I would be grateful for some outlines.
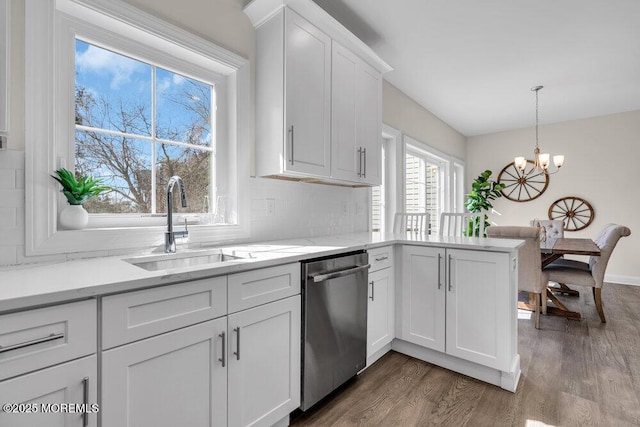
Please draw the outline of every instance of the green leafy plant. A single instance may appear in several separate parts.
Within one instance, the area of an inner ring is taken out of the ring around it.
[[[90,198],[109,190],[111,188],[102,184],[102,179],[98,179],[85,175],[77,177],[69,170],[62,168],[55,171],[55,175],[50,176],[60,183],[63,187],[62,191],[71,205],[81,205]]]
[[[471,193],[467,194],[467,198],[465,205],[468,211],[472,213],[480,213],[491,210],[493,207],[491,201],[502,197],[501,190],[505,189],[505,184],[500,184],[490,178],[492,174],[492,170],[485,170],[473,181]],[[474,224],[470,222],[466,235],[470,236],[474,234],[473,230],[475,229],[475,235],[479,236],[479,227],[473,227],[480,224]],[[490,224],[488,221],[488,215],[485,214],[483,218],[485,231]],[[480,220],[480,217],[475,220]]]

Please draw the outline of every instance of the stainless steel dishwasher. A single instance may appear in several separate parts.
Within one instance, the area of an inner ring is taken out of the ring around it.
[[[301,409],[305,411],[363,369],[366,363],[367,313],[368,289],[368,255],[364,250],[332,257],[327,257],[304,262],[302,266],[303,279],[302,372],[302,384]]]

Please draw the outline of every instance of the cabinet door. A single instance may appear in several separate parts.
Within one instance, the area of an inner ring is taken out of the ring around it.
[[[509,371],[511,362],[509,345],[511,334],[511,313],[516,302],[511,302],[512,296],[509,281],[509,255],[505,253],[447,249],[448,274],[447,311],[447,353],[477,363],[504,371]]]
[[[375,353],[391,342],[394,336],[394,268],[386,268],[369,274],[369,297],[367,317],[367,361]]]
[[[165,427],[184,426],[196,427],[227,426],[227,379],[225,343],[227,325],[224,317],[112,349],[104,352],[102,366],[102,425],[107,426]]]
[[[354,54],[334,41],[332,47],[332,175],[334,178],[379,185],[382,181],[381,166],[382,78],[380,74]]]
[[[326,177],[330,176],[331,86],[331,42],[330,38],[290,9],[285,10],[285,149],[285,170]]]
[[[300,338],[301,304],[300,295],[292,297],[243,311],[229,316],[229,333],[230,337],[228,378],[229,382],[229,426],[270,426],[285,417],[300,405]]]
[[[382,183],[382,100],[382,78],[381,74],[364,62],[359,60],[357,71],[356,86],[356,145],[362,149],[362,164],[361,179],[367,183],[377,185]]]
[[[332,136],[331,140],[332,152],[331,174],[333,178],[354,181],[358,181],[361,175],[363,159],[356,135],[356,103],[357,97],[359,58],[348,50],[333,41],[332,48],[332,119],[331,128]]]
[[[66,363],[0,382],[0,403],[23,404],[25,409],[28,413],[16,413],[0,411],[0,426],[23,427],[72,427],[93,426],[97,425],[96,421],[97,405],[97,368],[96,355]],[[74,404],[68,411],[61,410],[59,404]],[[87,419],[85,424],[83,410],[87,409]]]
[[[402,249],[401,319],[400,338],[418,345],[440,351],[445,352],[445,312],[444,249],[436,248],[405,245]]]

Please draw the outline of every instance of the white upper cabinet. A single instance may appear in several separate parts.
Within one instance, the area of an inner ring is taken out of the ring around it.
[[[244,9],[256,28],[257,41],[256,62],[256,175],[261,176],[279,176],[305,180],[344,183],[348,185],[380,185],[381,175],[382,73],[392,70],[375,53],[311,0],[253,0]]]
[[[285,96],[286,134],[284,150],[286,154],[284,170],[320,176],[330,176],[330,146],[331,112],[330,108],[331,72],[331,39],[293,11],[287,9],[285,15]]]
[[[331,174],[332,178],[375,185],[381,185],[381,109],[382,75],[350,51],[334,41],[332,47],[332,136],[331,143],[332,153]]]

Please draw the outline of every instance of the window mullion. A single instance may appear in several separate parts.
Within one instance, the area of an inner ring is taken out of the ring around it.
[[[156,67],[152,65],[151,82],[152,87],[151,90],[151,133],[152,137],[151,148],[151,213],[157,213],[156,182],[156,166],[157,158],[156,153],[157,149],[156,144],[157,139],[156,122]]]

